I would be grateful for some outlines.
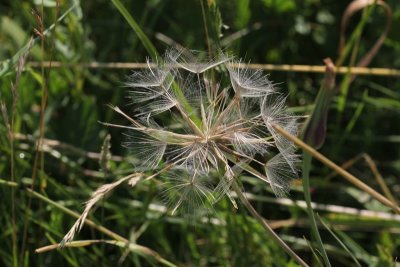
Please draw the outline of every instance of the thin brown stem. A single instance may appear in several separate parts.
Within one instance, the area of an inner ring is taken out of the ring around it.
[[[225,119],[227,115],[228,115],[232,108],[233,108],[240,103],[240,96],[237,92],[229,104],[219,115],[214,125],[220,125],[223,120],[224,119]]]
[[[204,134],[199,128],[193,121],[187,113],[186,115],[186,113],[179,103],[177,103],[176,107],[181,114],[183,118],[188,124],[191,129],[197,134],[202,137],[205,137]]]
[[[313,148],[308,145],[298,138],[292,135],[285,130],[281,127],[277,125],[273,125],[274,129],[282,135],[309,153],[315,158],[338,173],[340,175],[348,181],[360,189],[369,194],[383,204],[391,208],[396,212],[400,212],[400,208],[394,203],[384,196],[363,182],[359,179],[342,168],[333,162]]]
[[[143,69],[148,68],[148,63],[119,62],[88,62],[66,63],[65,62],[53,61],[51,67],[54,68],[79,68],[102,69]],[[232,66],[236,68],[259,69],[266,71],[298,72],[303,73],[326,73],[326,66],[315,65],[281,64],[277,65],[273,64],[232,64]],[[357,67],[350,68],[345,66],[336,68],[335,70],[337,74],[345,74],[349,73],[353,74],[369,76],[400,76],[400,70],[391,68],[379,68]],[[51,64],[47,61],[41,62],[37,62],[29,62],[27,65],[34,68],[42,67],[49,68]],[[150,65],[154,67],[156,66]]]
[[[12,219],[11,217],[12,225],[12,240],[13,256],[13,260],[14,266],[18,266],[18,253],[17,236],[16,213],[16,207],[15,203],[16,199],[16,193],[14,188],[12,188],[11,191],[11,199]],[[16,111],[14,106],[13,105],[11,117],[11,121],[9,133],[10,151],[10,158],[11,164],[10,168],[11,168],[10,172],[11,178],[11,182],[15,182],[15,168],[14,145],[14,139],[13,134],[14,130],[15,112]]]
[[[398,204],[395,197],[394,197],[384,180],[377,167],[375,163],[372,159],[368,154],[363,154],[363,157],[367,163],[377,181],[386,197],[392,201],[392,203]]]
[[[43,175],[44,173],[44,153],[42,149],[45,129],[44,116],[46,110],[48,93],[48,82],[52,65],[53,57],[52,57],[55,41],[55,37],[57,25],[59,14],[59,2],[60,1],[56,0],[55,13],[55,19],[51,46],[49,52],[50,56],[49,63],[49,68],[46,78],[45,67],[42,65],[41,68],[41,77],[43,78],[42,93],[40,117],[39,128],[39,138],[36,146],[36,150],[34,160],[32,176],[32,182],[31,189],[33,190],[35,185],[35,181],[37,174],[38,165],[40,162],[40,176],[41,186],[45,184]],[[44,13],[44,4],[43,0],[42,0],[41,5],[41,15],[35,14],[34,13],[39,29],[35,31],[40,33],[39,34],[41,41],[42,63],[45,61],[45,37],[44,22],[45,18]],[[22,243],[20,255],[20,261],[23,267],[24,261],[24,257],[27,235],[28,228],[29,224],[28,215],[28,211],[30,210],[32,203],[32,198],[29,196],[27,206],[25,212],[25,219],[23,233]],[[41,187],[42,191],[45,189]]]
[[[205,35],[207,42],[208,52],[211,57],[212,55],[211,43],[208,31],[208,29],[206,17],[204,4],[203,1],[205,0],[200,0],[201,7],[202,13],[203,24],[204,24]]]

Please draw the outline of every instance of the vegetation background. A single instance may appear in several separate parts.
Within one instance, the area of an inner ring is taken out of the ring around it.
[[[98,226],[104,227],[138,244],[159,253],[145,256],[142,247],[129,248],[103,243],[36,254],[34,249],[59,242],[83,210],[82,204],[96,188],[134,171],[131,162],[137,159],[120,145],[124,139],[123,130],[104,127],[99,121],[125,124],[124,120],[105,105],[110,103],[126,107],[126,89],[122,85],[131,70],[126,68],[111,68],[108,64],[92,69],[80,63],[143,62],[149,56],[148,45],[139,37],[142,30],[159,53],[177,43],[187,48],[206,51],[209,45],[223,48],[252,63],[322,65],[323,58],[337,59],[341,17],[349,1],[319,0],[237,0],[227,1],[177,0],[121,1],[37,0],[31,1],[13,0],[0,2],[0,98],[2,105],[0,129],[0,266],[158,266],[158,256],[180,266],[296,266],[295,262],[267,235],[256,221],[241,207],[236,211],[225,199],[216,206],[215,220],[189,223],[187,219],[170,215],[162,204],[156,183],[143,183],[132,189],[128,186],[119,187],[90,217],[96,226],[85,225],[76,240],[101,240],[110,238]],[[330,105],[326,141],[320,152],[339,164],[355,163],[348,168],[351,172],[379,192],[386,186],[397,201],[400,193],[400,75],[359,75],[349,87],[346,94],[338,92],[346,102],[342,109],[336,95]],[[317,204],[316,210],[326,224],[320,226],[320,233],[333,266],[395,266],[400,256],[400,217],[362,191],[332,173],[330,169],[314,160],[311,173],[312,200]],[[256,209],[267,219],[280,235],[299,255],[313,266],[319,264],[307,241],[312,239],[300,179],[293,183],[289,198],[277,199],[263,182],[247,177],[241,177]],[[297,115],[310,114],[324,73],[288,71],[271,71],[270,77],[288,96],[288,104]],[[367,53],[383,30],[387,16],[379,6],[366,15],[366,10],[357,13],[351,19],[345,35],[354,36],[360,21],[364,21],[363,31],[351,49],[358,59]],[[371,67],[400,69],[400,1],[387,0],[392,12],[392,26],[380,50],[371,63]],[[102,145],[107,134],[111,135],[111,157],[107,168],[99,165],[99,159],[105,155]],[[138,24],[133,28],[116,7],[121,3]],[[24,70],[21,74],[15,69],[22,52],[28,52]],[[69,65],[62,67],[41,68],[36,62],[53,61]],[[44,38],[40,37],[57,19],[58,23]],[[31,36],[37,39],[30,50],[27,45]],[[337,75],[337,85],[347,75]],[[352,60],[346,60],[343,65],[352,65]],[[38,153],[36,140],[41,140]],[[206,22],[208,37],[205,30],[204,17]]]

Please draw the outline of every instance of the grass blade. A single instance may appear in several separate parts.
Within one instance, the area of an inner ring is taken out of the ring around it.
[[[361,265],[357,259],[349,249],[340,239],[330,228],[328,224],[318,215],[317,215],[319,220],[320,220],[322,224],[329,232],[341,246],[348,254],[354,261],[355,262],[357,266],[361,267]]]
[[[126,20],[135,32],[145,48],[153,59],[159,58],[158,57],[158,53],[155,47],[154,46],[132,16],[121,2],[120,0],[112,0],[112,2],[121,14]]]
[[[12,72],[20,57],[27,52],[30,48],[30,41],[29,41],[10,59],[6,60],[2,62],[0,62],[0,78]],[[44,31],[44,35],[48,35],[53,28],[55,27],[56,23],[58,23],[62,21],[67,15],[77,7],[77,4],[75,3],[58,18],[57,21]],[[32,46],[38,42],[40,38],[39,36],[35,38],[34,39],[32,45]]]
[[[311,166],[312,158],[308,152],[304,151],[303,156],[302,172],[303,176],[303,187],[305,199],[307,206],[307,210],[310,221],[311,231],[312,235],[317,242],[319,248],[323,259],[326,266],[331,266],[320,235],[318,229],[316,221],[314,212],[312,208],[311,201],[310,186],[309,179],[309,175]]]

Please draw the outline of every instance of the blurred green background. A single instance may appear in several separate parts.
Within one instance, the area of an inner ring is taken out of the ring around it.
[[[12,235],[16,230],[18,263],[25,266],[159,266],[155,260],[113,245],[97,244],[84,248],[57,250],[35,255],[34,249],[60,241],[76,220],[59,207],[65,207],[79,213],[83,210],[82,204],[96,188],[134,171],[131,161],[138,160],[122,147],[123,131],[105,127],[98,121],[127,124],[106,105],[111,104],[127,108],[127,90],[122,85],[132,70],[112,68],[87,68],[79,63],[102,62],[144,62],[149,54],[138,35],[117,9],[114,1],[59,0],[59,17],[66,14],[46,37],[43,50],[34,28],[40,29],[31,9],[41,12],[44,30],[55,22],[56,0],[6,1],[0,3],[0,100],[5,107],[0,124],[0,200],[0,266],[14,266]],[[213,49],[221,48],[250,63],[322,65],[323,58],[337,59],[341,17],[349,1],[317,0],[261,0],[203,1],[208,34],[206,39],[201,2],[189,0],[127,0],[122,3],[160,54],[176,42],[190,49],[206,51],[209,43]],[[185,218],[171,216],[164,210],[156,183],[143,183],[134,188],[122,186],[90,216],[96,222],[138,244],[149,247],[178,266],[297,266],[243,209],[235,210],[225,199],[216,206],[215,217],[218,223],[191,223]],[[365,152],[372,158],[392,194],[398,198],[400,191],[400,76],[357,76],[349,87],[344,110],[338,109],[337,96],[332,101],[329,114],[327,139],[320,152],[341,165]],[[352,257],[357,258],[362,266],[395,266],[394,257],[400,257],[400,218],[365,193],[355,188],[339,177],[327,177],[333,172],[314,160],[311,176],[312,200],[320,205],[318,212],[350,251],[346,251],[322,225],[321,234],[333,266],[356,266]],[[242,177],[247,191],[254,196],[252,203],[265,218],[276,224],[277,233],[312,266],[318,266],[305,239],[311,240],[308,218],[302,206],[291,201],[304,201],[299,179],[294,185],[289,199],[277,199],[264,183],[251,177]],[[295,113],[301,115],[309,114],[323,78],[322,73],[272,71],[270,77],[288,97],[288,104]],[[385,1],[392,9],[392,27],[380,50],[369,66],[400,69],[400,1]],[[367,52],[382,32],[387,17],[380,7],[375,7],[366,21],[357,49],[359,58]],[[28,193],[25,188],[30,186],[34,172],[35,140],[40,136],[40,113],[44,84],[48,90],[46,110],[44,116],[44,144],[43,160],[38,161],[38,172],[34,188],[45,200]],[[10,61],[28,42],[33,34],[37,41],[30,51],[17,88],[18,94],[14,108],[12,88],[16,75],[15,65],[10,67]],[[380,187],[370,166],[362,158],[349,168],[351,172],[380,192]],[[100,171],[99,158],[103,141],[107,133],[111,134],[111,151],[113,155],[108,172]],[[14,118],[14,179],[18,187],[11,186],[5,181],[11,181],[11,151],[6,119]],[[108,239],[105,235],[85,225],[76,239]],[[28,64],[50,60],[71,64],[67,67],[43,69]],[[345,34],[350,37],[364,12],[358,12],[351,19]],[[378,211],[369,217],[360,210]],[[343,75],[338,75],[336,83],[341,84]],[[11,220],[15,210],[15,226]],[[354,208],[353,215],[346,207]]]

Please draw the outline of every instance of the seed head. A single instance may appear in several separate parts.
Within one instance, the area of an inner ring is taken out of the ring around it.
[[[173,192],[173,198],[176,202],[173,208],[174,212],[181,207],[195,208],[197,206],[186,202],[201,204],[209,201],[214,202],[226,194],[235,206],[233,198],[229,195],[231,182],[238,177],[232,168],[238,168],[268,182],[276,196],[282,196],[288,192],[290,180],[296,176],[296,164],[298,160],[293,143],[277,133],[273,126],[278,125],[294,135],[298,132],[298,118],[285,111],[285,98],[279,93],[274,85],[261,70],[248,69],[243,63],[221,53],[216,58],[210,58],[206,54],[184,50],[168,50],[162,60],[154,62],[148,61],[148,69],[134,73],[128,77],[129,99],[134,105],[133,115],[129,116],[118,108],[114,107],[116,111],[127,118],[131,123],[125,144],[140,161],[139,166],[152,170],[167,165],[173,171],[166,186],[171,185],[167,192]],[[203,177],[219,177],[206,185],[202,184]]]
[[[231,185],[241,172],[245,172],[270,184],[273,192],[278,196],[282,196],[289,192],[289,181],[297,176],[296,164],[299,160],[294,144],[278,133],[273,126],[277,125],[296,136],[298,132],[298,118],[286,112],[285,99],[276,89],[274,85],[261,70],[248,69],[243,63],[221,53],[212,59],[207,54],[183,50],[168,50],[162,60],[154,62],[147,61],[147,69],[136,72],[129,76],[126,84],[128,88],[130,104],[134,106],[133,115],[129,116],[118,107],[110,106],[129,121],[129,126],[110,124],[106,125],[128,129],[124,146],[130,149],[139,160],[138,169],[157,172],[146,178],[142,172],[132,174],[115,182],[101,186],[86,203],[85,210],[61,242],[61,247],[72,240],[74,236],[81,228],[87,216],[96,203],[124,181],[134,187],[140,180],[147,180],[158,175],[165,179],[163,194],[174,214],[178,212],[192,216],[208,209],[212,209],[212,205],[226,195],[236,208],[236,203],[230,192]]]

